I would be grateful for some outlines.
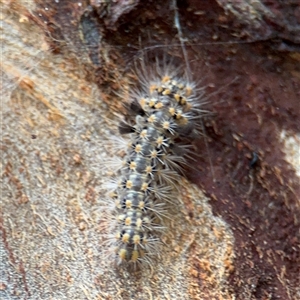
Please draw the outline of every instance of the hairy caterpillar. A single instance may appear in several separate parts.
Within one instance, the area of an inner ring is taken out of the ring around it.
[[[123,135],[129,135],[129,141],[121,166],[118,171],[114,182],[110,187],[109,195],[115,204],[114,212],[115,220],[110,235],[110,241],[115,248],[115,253],[118,263],[139,264],[145,262],[150,263],[150,258],[159,252],[159,233],[164,230],[163,219],[167,212],[167,202],[176,203],[176,195],[173,188],[179,184],[182,167],[190,153],[191,139],[199,134],[203,112],[199,99],[202,95],[202,91],[178,68],[174,67],[172,60],[168,63],[166,57],[160,61],[156,59],[155,66],[149,75],[144,66],[137,72],[141,83],[139,91],[131,94],[130,102],[127,106],[128,116],[119,126],[119,132]]]

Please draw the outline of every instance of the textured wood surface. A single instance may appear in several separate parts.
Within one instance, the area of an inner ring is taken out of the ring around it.
[[[2,45],[1,64],[1,127],[1,182],[0,299],[299,299],[300,246],[299,159],[299,138],[300,60],[297,50],[299,46],[299,6],[279,5],[276,10],[271,2],[258,6],[249,1],[242,1],[243,6],[236,7],[232,1],[213,1],[209,4],[187,1],[165,3],[134,1],[101,2],[49,1],[2,1],[1,30]],[[207,107],[214,114],[205,124],[205,137],[195,141],[197,160],[182,183],[178,207],[163,239],[165,244],[161,255],[151,268],[136,273],[114,267],[105,255],[109,247],[103,239],[103,231],[110,224],[106,214],[104,185],[110,179],[103,166],[112,155],[109,138],[118,134],[116,125],[122,115],[122,102],[127,100],[126,92],[137,79],[130,70],[135,61],[148,60],[162,51],[176,58],[187,68],[187,62],[196,81],[201,81],[209,97]],[[183,56],[173,18],[177,8],[183,35],[186,40],[187,57]]]

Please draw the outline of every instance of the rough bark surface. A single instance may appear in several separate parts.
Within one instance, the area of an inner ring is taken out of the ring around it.
[[[300,189],[299,136],[300,62],[299,49],[300,4],[289,1],[187,1],[2,1],[1,30],[2,45],[1,62],[1,130],[1,182],[0,299],[300,299]],[[104,257],[109,247],[103,239],[103,231],[109,224],[106,214],[104,185],[110,179],[102,164],[111,156],[110,136],[118,135],[116,125],[122,114],[122,102],[126,101],[126,92],[137,79],[132,70],[134,62],[142,60],[146,66],[152,62],[152,57],[163,53],[168,54],[190,71],[192,77],[206,87],[207,108],[213,115],[204,122],[205,135],[194,142],[196,161],[187,173],[188,180],[183,179],[178,206],[163,238],[165,244],[161,255],[151,268],[137,272],[116,268]],[[180,36],[184,41],[186,55],[181,51]],[[176,12],[179,20],[181,35],[176,27]]]

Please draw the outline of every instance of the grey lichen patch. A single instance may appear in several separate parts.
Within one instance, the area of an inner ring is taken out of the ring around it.
[[[282,131],[280,135],[280,138],[282,142],[283,142],[285,147],[283,149],[286,155],[286,160],[292,165],[295,170],[298,177],[300,177],[300,136],[298,135],[289,135],[286,131]]]

